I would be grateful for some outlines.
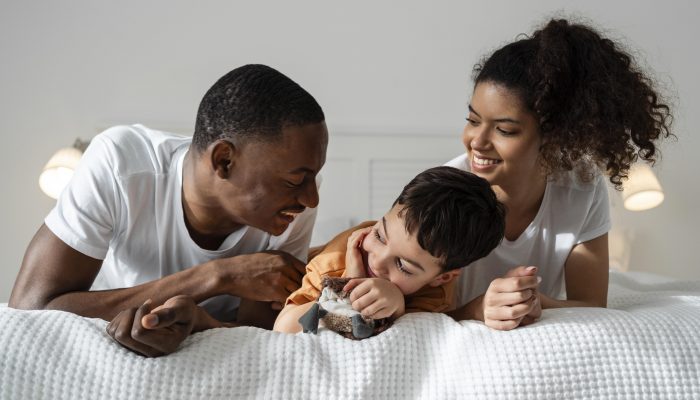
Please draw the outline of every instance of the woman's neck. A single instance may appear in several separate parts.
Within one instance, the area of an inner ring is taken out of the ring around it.
[[[522,181],[515,185],[494,185],[492,187],[498,198],[506,207],[506,229],[505,236],[507,240],[514,241],[519,237],[534,219],[538,212],[544,197],[547,181],[546,176],[542,176],[528,181]]]

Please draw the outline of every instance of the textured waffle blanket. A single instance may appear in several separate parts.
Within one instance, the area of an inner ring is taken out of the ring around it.
[[[488,399],[700,399],[700,282],[669,281],[649,283],[621,274],[612,274],[608,309],[571,309],[545,310],[539,323],[507,332],[492,331],[479,322],[464,321],[458,323],[443,315],[422,313],[404,316],[384,333],[363,341],[350,340],[328,331],[321,331],[318,336],[306,334],[286,335],[253,328],[216,329],[192,335],[174,355],[156,359],[147,359],[122,349],[105,334],[105,322],[56,311],[19,311],[0,306],[0,399],[157,399],[202,398],[339,399],[479,398]]]

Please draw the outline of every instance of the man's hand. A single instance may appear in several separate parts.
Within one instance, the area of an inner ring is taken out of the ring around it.
[[[147,357],[157,357],[174,352],[190,333],[214,327],[222,326],[196,304],[190,296],[179,295],[171,298],[162,305],[152,309],[151,300],[147,301],[139,307],[123,310],[107,325],[106,330],[109,335],[120,344],[130,350]]]
[[[365,317],[376,319],[386,318],[390,317],[395,318],[402,316],[405,312],[405,302],[403,294],[398,287],[389,280],[378,278],[363,278],[361,279],[353,279],[347,283],[343,289],[345,291],[353,290],[350,296],[353,309],[357,310]]]
[[[274,302],[282,305],[290,294],[299,288],[305,271],[305,265],[300,261],[287,253],[280,251],[266,251],[264,252],[235,256],[229,259],[217,260],[220,264],[227,282],[229,294],[255,301]]]
[[[483,319],[485,324],[493,329],[504,330],[510,330],[522,325],[530,324],[541,316],[541,306],[537,291],[538,285],[537,268],[520,266],[511,270],[503,277],[493,280],[482,299]]]
[[[346,266],[345,275],[346,277],[359,278],[366,277],[366,271],[360,247],[364,239],[371,231],[373,227],[368,227],[354,231],[348,238],[346,254]]]

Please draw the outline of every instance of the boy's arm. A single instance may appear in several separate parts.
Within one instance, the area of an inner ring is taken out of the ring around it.
[[[275,321],[273,330],[277,332],[290,333],[297,333],[302,331],[302,327],[298,319],[303,315],[313,306],[314,302],[309,302],[301,305],[289,304],[284,307]]]

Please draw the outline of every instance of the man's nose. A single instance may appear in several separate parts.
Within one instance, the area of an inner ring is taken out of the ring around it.
[[[301,194],[298,199],[299,203],[304,206],[308,208],[314,208],[318,206],[319,202],[319,195],[315,180],[316,179],[308,179],[306,183],[303,187]]]

